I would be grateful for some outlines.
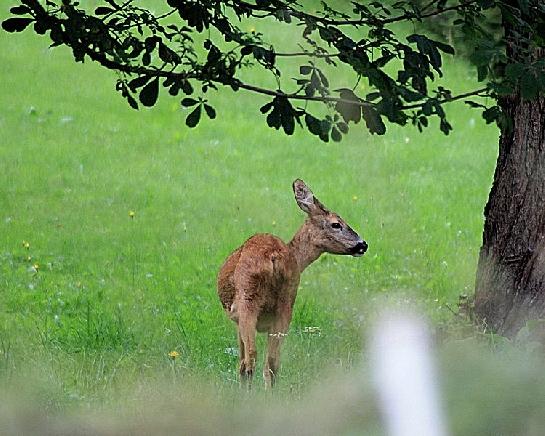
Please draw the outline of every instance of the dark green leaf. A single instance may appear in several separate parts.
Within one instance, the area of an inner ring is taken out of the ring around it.
[[[449,45],[438,41],[434,41],[434,42],[437,47],[437,48],[446,53],[453,55],[455,54],[455,51],[453,47]]]
[[[63,35],[62,30],[57,27],[53,27],[51,30],[50,35],[49,35],[51,39],[53,42],[52,46],[56,46],[61,44],[65,41],[65,36]]]
[[[332,140],[336,142],[340,142],[342,140],[342,136],[338,129],[335,127],[333,127],[331,131],[331,136]]]
[[[178,82],[174,82],[170,87],[168,91],[170,95],[174,96],[178,95],[180,88],[180,83]]]
[[[274,99],[275,103],[275,110],[279,111],[281,115],[281,124],[286,134],[291,135],[294,133],[295,125],[295,118],[297,113],[288,99],[284,97],[277,97]]]
[[[488,66],[486,65],[479,65],[481,66],[477,66],[477,80],[480,82],[484,81],[488,75]]]
[[[311,80],[310,82],[313,88],[315,88],[315,89],[321,86],[321,82],[316,70],[314,70],[311,75]]]
[[[181,88],[185,95],[191,95],[193,92],[193,88],[189,80],[183,80],[181,83]]]
[[[311,73],[312,69],[312,67],[307,65],[302,65],[304,66],[300,66],[299,70],[301,75],[307,75]]]
[[[305,116],[305,123],[310,133],[314,134],[315,135],[319,135],[322,133],[320,120],[317,118],[308,113]]]
[[[10,32],[20,32],[26,28],[35,19],[31,18],[25,18],[13,17],[15,18],[10,18],[2,22],[2,27],[5,31]]]
[[[432,101],[435,112],[439,117],[444,118],[445,118],[445,113],[443,108],[439,101],[435,99],[432,100]]]
[[[347,101],[341,101],[337,102],[335,108],[338,113],[342,116],[345,122],[353,121],[353,122],[357,123],[361,120],[361,116],[362,106],[358,103],[360,102],[359,98],[355,95],[353,91],[349,89],[340,89],[340,98]],[[352,100],[355,103],[351,103]]]
[[[266,113],[270,111],[270,110],[274,105],[274,101],[272,102],[270,102],[264,105],[260,108],[261,113],[265,114]]]
[[[115,10],[109,7],[101,6],[100,6],[95,9],[95,14],[98,15],[104,15],[109,14],[115,12]]]
[[[441,75],[441,70],[442,62],[441,55],[438,50],[436,41],[430,39],[423,35],[416,34],[412,34],[407,37],[407,41],[418,44],[416,45],[420,53],[428,57],[429,61],[435,70]]]
[[[327,133],[321,133],[319,136],[319,138],[323,141],[327,143],[328,141],[329,143],[329,132],[325,132]]]
[[[494,40],[482,39],[477,41],[474,51],[470,56],[470,60],[477,66],[487,66],[495,59],[502,56],[503,52],[503,47],[497,44],[496,44]]]
[[[159,78],[157,77],[150,81],[141,91],[139,95],[140,102],[145,106],[149,107],[153,106],[156,102],[158,97],[159,89]]]
[[[184,107],[190,107],[195,105],[199,103],[199,101],[195,99],[186,97],[187,98],[182,99],[181,104]]]
[[[483,111],[482,116],[488,125],[489,124],[493,122],[496,122],[501,113],[499,106],[493,106]]]
[[[175,64],[180,62],[180,58],[178,54],[174,51],[171,49],[161,41],[159,44],[159,56],[162,61],[166,63],[168,63]]]
[[[317,69],[322,85],[326,87],[329,87],[329,82],[327,78],[323,73],[321,70]]]
[[[424,97],[421,93],[413,91],[407,88],[401,88],[400,91],[401,96],[403,97],[405,101],[410,102],[418,101],[422,99]]]
[[[214,24],[216,28],[223,34],[229,33],[231,29],[229,22],[226,18],[217,18]]]
[[[19,5],[11,8],[10,7],[10,12],[15,15],[23,15],[29,13],[31,11],[29,7],[25,5]]]
[[[368,94],[367,93],[366,99],[369,101],[373,101],[379,98],[380,98],[381,95],[380,92],[372,92]]]
[[[40,35],[44,35],[48,29],[48,26],[46,22],[44,21],[36,21],[34,24],[34,31],[38,34]],[[82,54],[82,60],[83,58],[83,50],[81,50]]]
[[[362,113],[364,120],[365,118],[366,125],[370,132],[382,135],[386,132],[386,128],[383,122],[379,113],[373,107],[369,106],[364,106],[362,109]]]
[[[304,89],[306,97],[313,97],[316,89],[313,85],[309,82],[307,86],[306,85]]]
[[[243,47],[242,47],[240,51],[243,56],[245,56],[251,54],[253,50],[253,46],[251,45],[247,45]]]
[[[151,62],[151,57],[150,53],[146,51],[143,55],[142,60],[143,65],[148,66]]]
[[[269,126],[269,127],[273,127],[277,129],[279,129],[281,125],[281,114],[275,107],[268,115],[266,119]]]
[[[271,68],[274,64],[276,55],[272,50],[268,50],[258,46],[253,46],[252,51],[255,58],[268,68]]]
[[[199,105],[187,116],[186,120],[186,124],[188,127],[193,128],[198,125],[201,115],[201,109],[202,107],[203,106]]]
[[[349,130],[349,125],[343,122],[339,122],[338,124],[337,122],[337,127],[343,134],[347,134]]]
[[[174,76],[167,76],[163,82],[163,87],[168,87],[175,83],[176,79]]]
[[[452,127],[449,122],[445,120],[447,119],[442,118],[440,122],[440,130],[446,135],[448,135],[452,129]]]
[[[431,115],[433,112],[433,105],[432,101],[428,100],[422,106],[422,113],[427,116]]]
[[[138,105],[137,101],[133,98],[133,96],[128,93],[127,92],[125,96],[129,104],[133,109],[138,110]]]
[[[324,135],[328,135],[331,129],[331,121],[326,115],[326,119],[320,121],[320,123],[321,133]]]
[[[216,117],[216,113],[215,109],[211,106],[205,103],[204,106],[205,110],[207,114],[210,119],[215,119]]]
[[[295,127],[295,123],[294,114],[292,113],[283,113],[281,117],[281,123],[285,133],[288,135],[293,135]]]
[[[147,76],[141,76],[131,80],[128,84],[129,88],[134,92],[136,89],[140,88],[146,84],[147,84],[151,77]]]
[[[148,52],[152,52],[154,49],[157,43],[161,41],[160,38],[154,36],[150,36],[145,39],[145,43],[146,51]]]

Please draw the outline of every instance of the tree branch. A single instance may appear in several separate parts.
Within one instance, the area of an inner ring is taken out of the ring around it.
[[[201,79],[195,71],[189,72],[178,72],[140,67],[123,64],[110,60],[103,55],[95,52],[88,47],[85,47],[86,54],[93,60],[97,62],[109,69],[120,71],[129,74],[149,75],[156,77],[171,77],[187,79]],[[311,96],[295,93],[286,93],[280,90],[272,90],[245,83],[235,78],[234,85],[240,88],[260,94],[277,97],[284,97],[293,100],[312,101],[326,103],[336,103],[340,102],[363,107],[375,106],[371,102],[363,100],[356,101],[330,96]],[[487,88],[481,88],[476,90],[460,94],[448,98],[438,99],[439,104],[458,100],[472,96],[477,96],[487,91]],[[400,110],[408,110],[422,107],[427,101],[401,106]],[[210,81],[227,86],[232,85],[212,78]]]
[[[458,100],[472,96],[481,96],[479,95],[489,90],[487,88],[481,88],[476,90],[456,95],[448,98],[438,99],[439,104],[450,102]],[[418,108],[424,106],[425,102],[421,103],[417,103],[410,105],[405,105],[401,107],[402,110],[406,110]]]
[[[265,95],[283,97],[293,100],[313,101],[320,102],[330,102],[334,103],[341,102],[361,106],[367,106],[365,107],[373,106],[373,104],[367,101],[362,100],[358,101],[350,100],[336,97],[310,96],[294,93],[287,94],[279,90],[275,91],[270,89],[259,87],[241,82],[237,82],[237,85],[242,89]]]
[[[468,6],[479,3],[477,0],[469,0],[469,1],[441,9],[437,9],[428,13],[423,14],[418,17],[413,13],[406,13],[390,18],[374,18],[347,20],[335,20],[292,9],[289,9],[289,13],[293,16],[304,21],[309,20],[332,26],[338,26],[351,25],[353,26],[379,24],[381,26],[415,18],[422,19],[440,15],[447,12],[462,9]],[[237,5],[242,5],[253,11],[267,11],[271,14],[275,11],[269,10],[264,7],[255,5],[241,1],[236,1]],[[434,2],[430,2],[423,10],[431,6]]]
[[[276,53],[275,51],[275,56],[280,57],[298,57],[302,56],[320,58],[332,58],[339,57],[340,53],[331,54],[329,53],[304,52],[284,53]]]

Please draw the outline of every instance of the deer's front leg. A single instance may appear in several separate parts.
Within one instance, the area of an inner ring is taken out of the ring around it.
[[[238,338],[239,354],[239,374],[241,374],[245,373],[245,350],[244,343],[241,336],[240,329],[237,323],[237,334]]]
[[[267,389],[274,387],[280,366],[280,351],[282,343],[288,332],[289,326],[291,319],[291,307],[282,314],[282,315],[272,326],[269,330],[268,337],[268,343],[267,352],[264,364],[263,373],[265,381],[265,385]]]

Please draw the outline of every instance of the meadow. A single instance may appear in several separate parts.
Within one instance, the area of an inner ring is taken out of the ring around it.
[[[386,136],[372,136],[360,124],[340,143],[323,143],[299,130],[291,138],[269,128],[257,109],[267,100],[249,93],[223,90],[209,96],[218,113],[218,120],[203,119],[197,129],[187,129],[178,100],[164,96],[156,108],[133,111],[114,90],[116,75],[89,62],[75,64],[66,48],[48,49],[48,41],[29,32],[12,36],[0,31],[0,283],[0,383],[17,391],[23,385],[46,411],[104,408],[121,402],[130,404],[132,392],[155,383],[166,389],[180,389],[200,383],[230,399],[239,398],[235,328],[223,313],[215,291],[216,274],[226,256],[254,232],[271,232],[288,241],[305,218],[294,201],[290,183],[302,177],[324,203],[348,221],[369,242],[369,251],[362,259],[324,255],[304,272],[289,336],[282,352],[282,372],[276,395],[290,402],[305,398],[317,383],[331,374],[346,378],[365,361],[364,334],[379,307],[386,303],[402,308],[416,303],[437,328],[452,324],[459,295],[472,293],[483,222],[483,210],[491,183],[497,151],[498,129],[482,121],[480,114],[457,102],[446,109],[455,131],[445,137],[434,124],[425,131],[389,126]],[[446,59],[448,83],[454,90],[465,91],[475,83],[475,73],[461,60]],[[0,19],[5,19],[11,1],[0,1]],[[255,81],[266,80],[256,71]]]

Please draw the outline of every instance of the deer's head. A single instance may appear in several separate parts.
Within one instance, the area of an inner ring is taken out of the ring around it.
[[[316,247],[322,251],[334,254],[361,256],[367,251],[368,245],[338,214],[327,209],[314,195],[305,183],[302,180],[298,179],[293,182],[293,187],[296,201],[299,206],[308,216],[306,223],[307,230],[312,243]]]

